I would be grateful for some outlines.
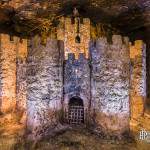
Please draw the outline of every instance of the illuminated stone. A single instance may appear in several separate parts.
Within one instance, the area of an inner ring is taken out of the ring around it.
[[[45,45],[41,45],[41,38],[38,36],[32,37],[29,41],[29,46],[27,46],[27,40],[16,37],[11,37],[5,34],[0,34],[0,55],[1,59],[0,70],[1,83],[0,88],[0,108],[3,113],[10,111],[17,110],[23,113],[20,123],[27,124],[27,129],[30,131],[32,139],[40,138],[45,135],[50,135],[64,127],[63,124],[69,115],[70,106],[70,101],[73,99],[77,101],[81,99],[82,107],[82,122],[88,126],[92,127],[95,131],[109,135],[116,135],[120,138],[124,132],[129,131],[130,114],[132,120],[141,117],[144,112],[144,100],[146,96],[146,49],[145,44],[141,41],[135,41],[134,45],[129,44],[129,39],[120,35],[112,35],[112,44],[108,43],[107,37],[101,37],[93,42],[90,36],[90,20],[83,18],[83,23],[80,23],[80,32],[76,32],[78,22],[77,18],[72,22],[71,18],[61,18],[61,20],[57,30],[57,39],[53,39],[47,38]],[[70,111],[76,115],[79,111],[76,109],[74,112]]]
[[[27,51],[27,45],[25,45],[26,40],[23,40],[23,43],[20,43],[20,38],[16,37],[12,37],[12,39],[9,35],[3,34],[1,34],[0,37],[1,37],[0,40],[1,48],[0,46],[1,54],[1,111],[4,112],[12,110],[14,110],[16,106],[16,91],[17,87],[16,74],[17,69],[16,65],[17,55],[16,55],[19,48],[21,51],[25,48]]]
[[[58,27],[57,32],[57,36],[58,40],[63,40],[64,42],[64,51],[65,59],[68,59],[68,55],[69,53],[73,53],[75,54],[75,58],[77,59],[79,58],[79,54],[82,53],[84,54],[87,59],[89,56],[88,52],[89,52],[90,33],[90,20],[87,18],[83,18],[83,23],[80,23],[79,30],[79,34],[80,42],[76,42],[76,38],[78,34],[75,32],[77,31],[76,26],[76,17],[73,24],[71,18],[61,18],[60,22],[61,22],[59,26]]]
[[[131,101],[131,119],[136,119],[140,117],[144,114],[144,109],[146,94],[146,47],[143,41],[142,40],[138,40],[136,41],[135,41],[134,45],[131,45],[130,43],[130,49],[131,67],[131,89],[130,93]]]

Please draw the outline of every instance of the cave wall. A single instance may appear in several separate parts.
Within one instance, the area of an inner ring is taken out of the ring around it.
[[[39,37],[33,37],[30,42],[28,54],[27,73],[27,127],[33,137],[32,138],[36,137],[37,138],[48,133],[49,133],[53,132],[55,127],[60,124],[59,123],[59,112],[62,107],[61,103],[62,101],[63,78],[62,71],[63,67],[62,66],[62,62],[63,44],[57,40],[47,39],[47,41],[46,45],[41,45],[41,41]]]
[[[122,37],[119,35],[113,35],[112,40],[112,44],[108,44],[106,37],[100,38],[96,41],[96,45],[91,44],[90,53],[91,51],[91,59],[92,71],[91,78],[92,96],[91,103],[92,101],[91,109],[94,113],[95,124],[97,125],[97,129],[99,129],[108,135],[111,134],[118,135],[124,132],[129,130],[129,117],[130,113],[129,102],[129,85],[130,87],[129,78],[130,80],[129,73],[130,62],[129,53],[129,43],[128,38],[124,37]]]

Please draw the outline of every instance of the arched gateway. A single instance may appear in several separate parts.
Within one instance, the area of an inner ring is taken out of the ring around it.
[[[68,120],[69,124],[80,124],[84,123],[84,109],[83,100],[79,97],[73,97],[69,100],[68,115]]]

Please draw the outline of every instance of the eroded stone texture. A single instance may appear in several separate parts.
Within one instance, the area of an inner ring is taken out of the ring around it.
[[[27,117],[26,115],[27,111],[26,113],[27,107],[26,108],[27,98],[27,86],[26,79],[27,79],[26,75],[26,71],[27,63],[26,65],[27,53],[27,40],[25,39],[20,39],[20,43],[19,41],[16,52],[16,76],[17,80],[16,81],[16,109],[17,111],[15,112],[19,113],[21,118],[20,121],[22,123],[25,125],[26,125],[26,117]]]
[[[0,52],[1,61],[0,68],[0,74],[1,80],[0,93],[1,102],[0,106],[2,113],[16,108],[24,112],[25,119],[27,111],[27,126],[32,136],[32,139],[37,138],[36,139],[40,138],[44,135],[51,134],[58,130],[62,127],[60,123],[63,108],[65,110],[69,108],[69,102],[71,98],[76,97],[82,99],[85,112],[84,115],[84,124],[90,123],[96,127],[96,131],[101,131],[107,135],[120,135],[124,132],[129,130],[129,94],[131,98],[131,119],[141,116],[144,110],[144,99],[146,96],[146,77],[145,44],[141,41],[136,41],[134,46],[130,46],[130,53],[128,38],[122,37],[119,35],[114,35],[112,38],[112,44],[108,43],[106,38],[99,38],[95,43],[91,41],[90,50],[90,56],[88,59],[83,51],[78,51],[77,53],[73,50],[78,49],[78,45],[76,45],[69,43],[70,49],[66,60],[64,60],[63,48],[66,48],[62,41],[47,39],[46,45],[41,45],[41,39],[37,36],[32,38],[30,41],[27,57],[27,40],[21,40],[17,37],[11,38],[7,35],[1,33],[0,45],[1,43]],[[75,35],[71,35],[72,40],[73,39]],[[66,34],[70,34],[71,30],[70,30]],[[78,52],[78,57],[75,57]]]
[[[97,128],[103,131],[107,135],[111,134],[116,135],[114,134],[119,135],[124,132],[129,130],[129,60],[129,51],[128,40],[126,37],[122,42],[122,37],[118,35],[113,35],[112,40],[113,44],[109,44],[106,38],[101,38],[96,41],[96,47],[92,46],[91,51],[92,63],[91,61],[92,69],[92,81],[91,85],[92,89],[92,98],[91,100],[95,115],[95,122],[97,126]]]
[[[79,57],[79,59],[75,59],[75,55],[73,54],[69,54],[68,59],[65,63],[64,66],[64,101],[63,105],[64,103],[65,108],[68,108],[69,102],[69,100],[73,97],[78,97],[82,99],[83,100],[84,108],[85,110],[89,108],[90,104],[91,97],[90,86],[90,73],[89,60],[85,58],[84,54],[80,54]]]
[[[16,51],[18,40],[18,39],[19,38],[15,37],[11,40],[10,41],[10,36],[5,34],[1,34],[0,37],[0,41],[1,47],[0,45],[1,67],[1,96],[0,94],[1,100],[1,111],[3,112],[7,112],[13,110],[11,109],[15,109],[16,101]]]
[[[142,40],[138,40],[136,41],[135,41],[134,45],[130,45],[130,49],[131,67],[131,87],[131,92],[130,90],[131,98],[131,119],[136,119],[143,115],[144,111],[144,106],[146,95],[146,47]]]
[[[59,115],[58,117],[59,112],[62,107],[61,103],[62,97],[62,90],[63,86],[62,83],[63,79],[62,70],[62,46],[63,48],[62,43],[56,40],[48,39],[46,45],[41,45],[40,42],[41,44],[40,38],[36,38],[34,37],[31,41],[28,56],[27,78],[27,124],[28,128],[32,133],[33,136],[37,138],[44,134],[48,133],[48,129],[51,129],[49,133],[53,132],[55,128],[59,123]]]
[[[22,40],[18,45],[17,51],[16,56],[17,54],[17,63],[16,61],[17,69],[17,92],[16,90],[17,96],[17,103],[16,103],[18,111],[19,110],[26,111],[26,93],[27,95],[26,90],[27,85],[26,82],[26,66],[27,50],[27,40]]]
[[[15,109],[17,105],[17,109],[26,109],[25,105],[26,101],[26,88],[25,79],[26,81],[25,71],[22,71],[25,69],[25,65],[21,65],[25,60],[26,59],[27,51],[27,40],[25,39],[21,39],[18,37],[9,37],[11,36],[4,34],[0,34],[1,38],[0,42],[1,46],[0,48],[1,52],[1,111],[4,112],[8,111],[15,110]]]
[[[57,30],[57,37],[59,40],[63,40],[64,42],[65,59],[68,59],[68,55],[69,53],[73,53],[75,54],[75,58],[77,59],[79,58],[79,54],[82,53],[88,58],[89,54],[88,55],[89,51],[90,33],[90,20],[88,18],[84,18],[83,21],[83,23],[82,24],[80,20],[79,23],[79,29],[77,29],[78,27],[78,21],[76,17],[74,20],[74,21],[69,18],[61,18],[60,23]],[[80,42],[76,42],[76,37],[79,36],[80,40]],[[77,33],[78,31],[76,30],[79,30],[79,34]]]

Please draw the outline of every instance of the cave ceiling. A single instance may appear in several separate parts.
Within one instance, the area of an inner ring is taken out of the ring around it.
[[[30,32],[31,33],[39,29],[44,24],[51,26],[57,26],[57,19],[62,16],[67,16],[71,15],[74,7],[77,7],[81,16],[90,18],[93,23],[96,24],[98,23],[111,24],[111,26],[116,28],[125,34],[135,33],[137,32],[145,34],[149,31],[150,23],[150,0],[79,0],[22,0],[0,0],[0,18],[1,32],[8,31],[8,32],[12,31],[15,33],[22,34]]]

